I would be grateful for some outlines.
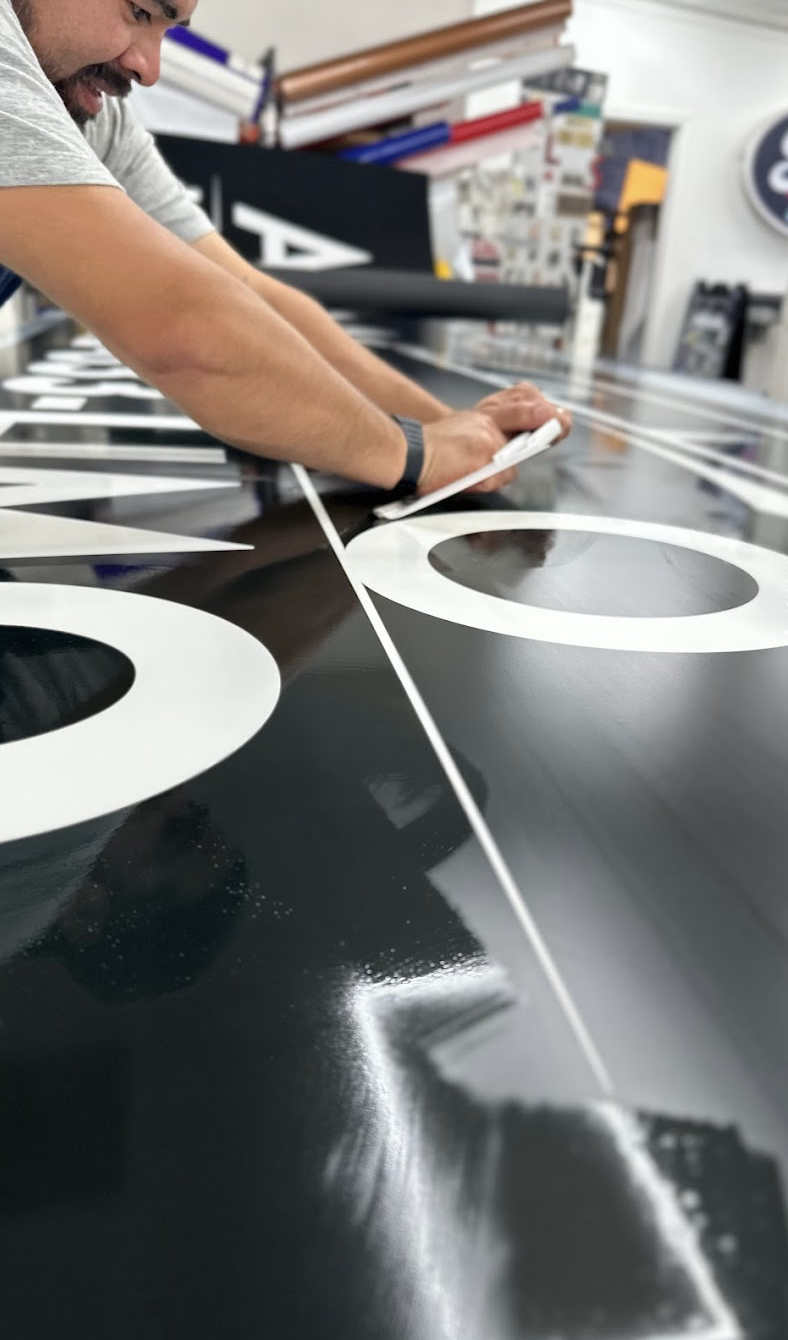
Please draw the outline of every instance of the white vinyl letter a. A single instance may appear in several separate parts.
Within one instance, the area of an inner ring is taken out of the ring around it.
[[[247,205],[239,203],[233,206],[232,215],[234,226],[259,236],[261,244],[261,261],[268,266],[315,271],[368,264],[374,259],[371,253],[346,243],[291,223]]]

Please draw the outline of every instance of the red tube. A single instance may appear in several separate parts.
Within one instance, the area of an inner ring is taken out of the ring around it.
[[[543,105],[541,100],[524,104],[516,108],[472,120],[453,124],[451,132],[451,143],[459,143],[489,135],[512,127],[541,119],[543,115]]]

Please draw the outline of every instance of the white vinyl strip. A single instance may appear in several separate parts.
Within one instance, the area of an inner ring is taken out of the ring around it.
[[[105,430],[128,429],[137,431],[154,430],[201,432],[198,424],[185,416],[157,414],[119,414],[103,412],[55,412],[24,410],[9,410],[0,412],[0,438],[17,425],[97,427]]]
[[[766,472],[746,461],[732,459],[723,452],[715,452],[712,448],[695,449],[689,444],[680,452],[672,432],[631,424],[625,419],[564,398],[561,405],[591,425],[604,428],[630,445],[662,458],[700,478],[708,480],[761,514],[788,518],[788,496],[775,488],[749,482],[742,474],[772,477],[785,488],[788,478],[773,472]],[[395,351],[415,360],[475,380],[501,388],[506,388],[513,384],[511,379],[452,362],[409,345],[392,345]],[[719,465],[707,466],[692,458],[693,454],[719,461]]]
[[[356,580],[347,563],[344,544],[303,466],[293,465],[293,472],[375,633],[403,687],[432,747],[512,909],[534,952],[603,1096],[612,1097],[614,1093],[613,1081],[596,1045],[507,864],[440,731],[365,586]]]
[[[227,464],[226,452],[222,448],[204,447],[162,447],[135,445],[102,444],[37,442],[17,442],[0,438],[0,460],[4,456],[30,458],[64,458],[76,460],[84,459],[110,463],[118,461],[153,463],[190,464]]]
[[[705,402],[695,402],[687,392],[677,391],[675,397],[652,391],[643,391],[621,386],[605,378],[588,377],[588,389],[621,396],[675,411],[679,409],[718,424],[750,433],[773,437],[782,442],[788,441],[788,421],[781,426],[778,420],[769,422],[734,414]],[[489,371],[472,365],[455,362],[442,355],[435,355],[420,347],[401,342],[387,343],[383,346],[405,357],[503,389],[531,376],[539,376],[539,369],[524,369],[522,374],[510,373],[506,375]],[[560,377],[568,380],[572,374],[566,369],[560,371],[545,369],[542,375],[547,382]],[[600,414],[606,411],[592,411],[591,407],[575,401],[563,401],[566,407],[589,414]],[[693,437],[693,430],[670,428],[669,432],[681,432]],[[647,433],[654,430],[648,424],[638,430]],[[617,419],[621,423],[631,427],[625,420]]]

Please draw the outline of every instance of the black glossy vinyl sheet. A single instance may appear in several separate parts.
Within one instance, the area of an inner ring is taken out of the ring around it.
[[[584,382],[486,347],[454,360],[388,339],[383,355],[459,408],[526,374],[576,411],[572,437],[526,466],[505,494],[461,499],[406,523],[376,523],[377,493],[235,453],[205,435],[63,320],[0,350],[0,1006],[0,1279],[8,1340],[321,1338],[355,1340],[783,1340],[788,1332],[788,1265],[783,1177],[788,1166],[786,828],[788,626],[781,603],[788,561],[788,429],[780,411],[609,368]]]

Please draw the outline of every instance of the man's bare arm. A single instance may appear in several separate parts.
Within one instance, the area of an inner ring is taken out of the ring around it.
[[[251,453],[302,463],[389,490],[402,478],[406,456],[405,438],[397,424],[328,362],[294,326],[235,275],[196,252],[143,213],[118,188],[98,186],[0,188],[0,262],[20,274],[93,331],[118,358],[159,389],[212,434]],[[520,387],[487,399],[482,409],[446,415],[424,425],[425,457],[418,489],[426,493],[488,464],[508,435],[537,427],[556,411],[533,387]],[[477,487],[487,492],[510,481],[516,472],[508,470]]]
[[[209,432],[249,452],[294,460],[387,488],[396,485],[405,466],[405,441],[398,426],[329,365],[302,335],[233,276],[169,234],[114,187],[11,187],[0,190],[0,259],[92,330],[120,359],[173,400]]]
[[[217,233],[212,233],[192,245],[193,249],[238,278],[296,328],[325,359],[370,400],[388,413],[395,413],[429,423],[452,414],[450,409],[411,380],[388,366],[379,358],[348,335],[318,303],[305,294],[258,271],[242,257]]]

